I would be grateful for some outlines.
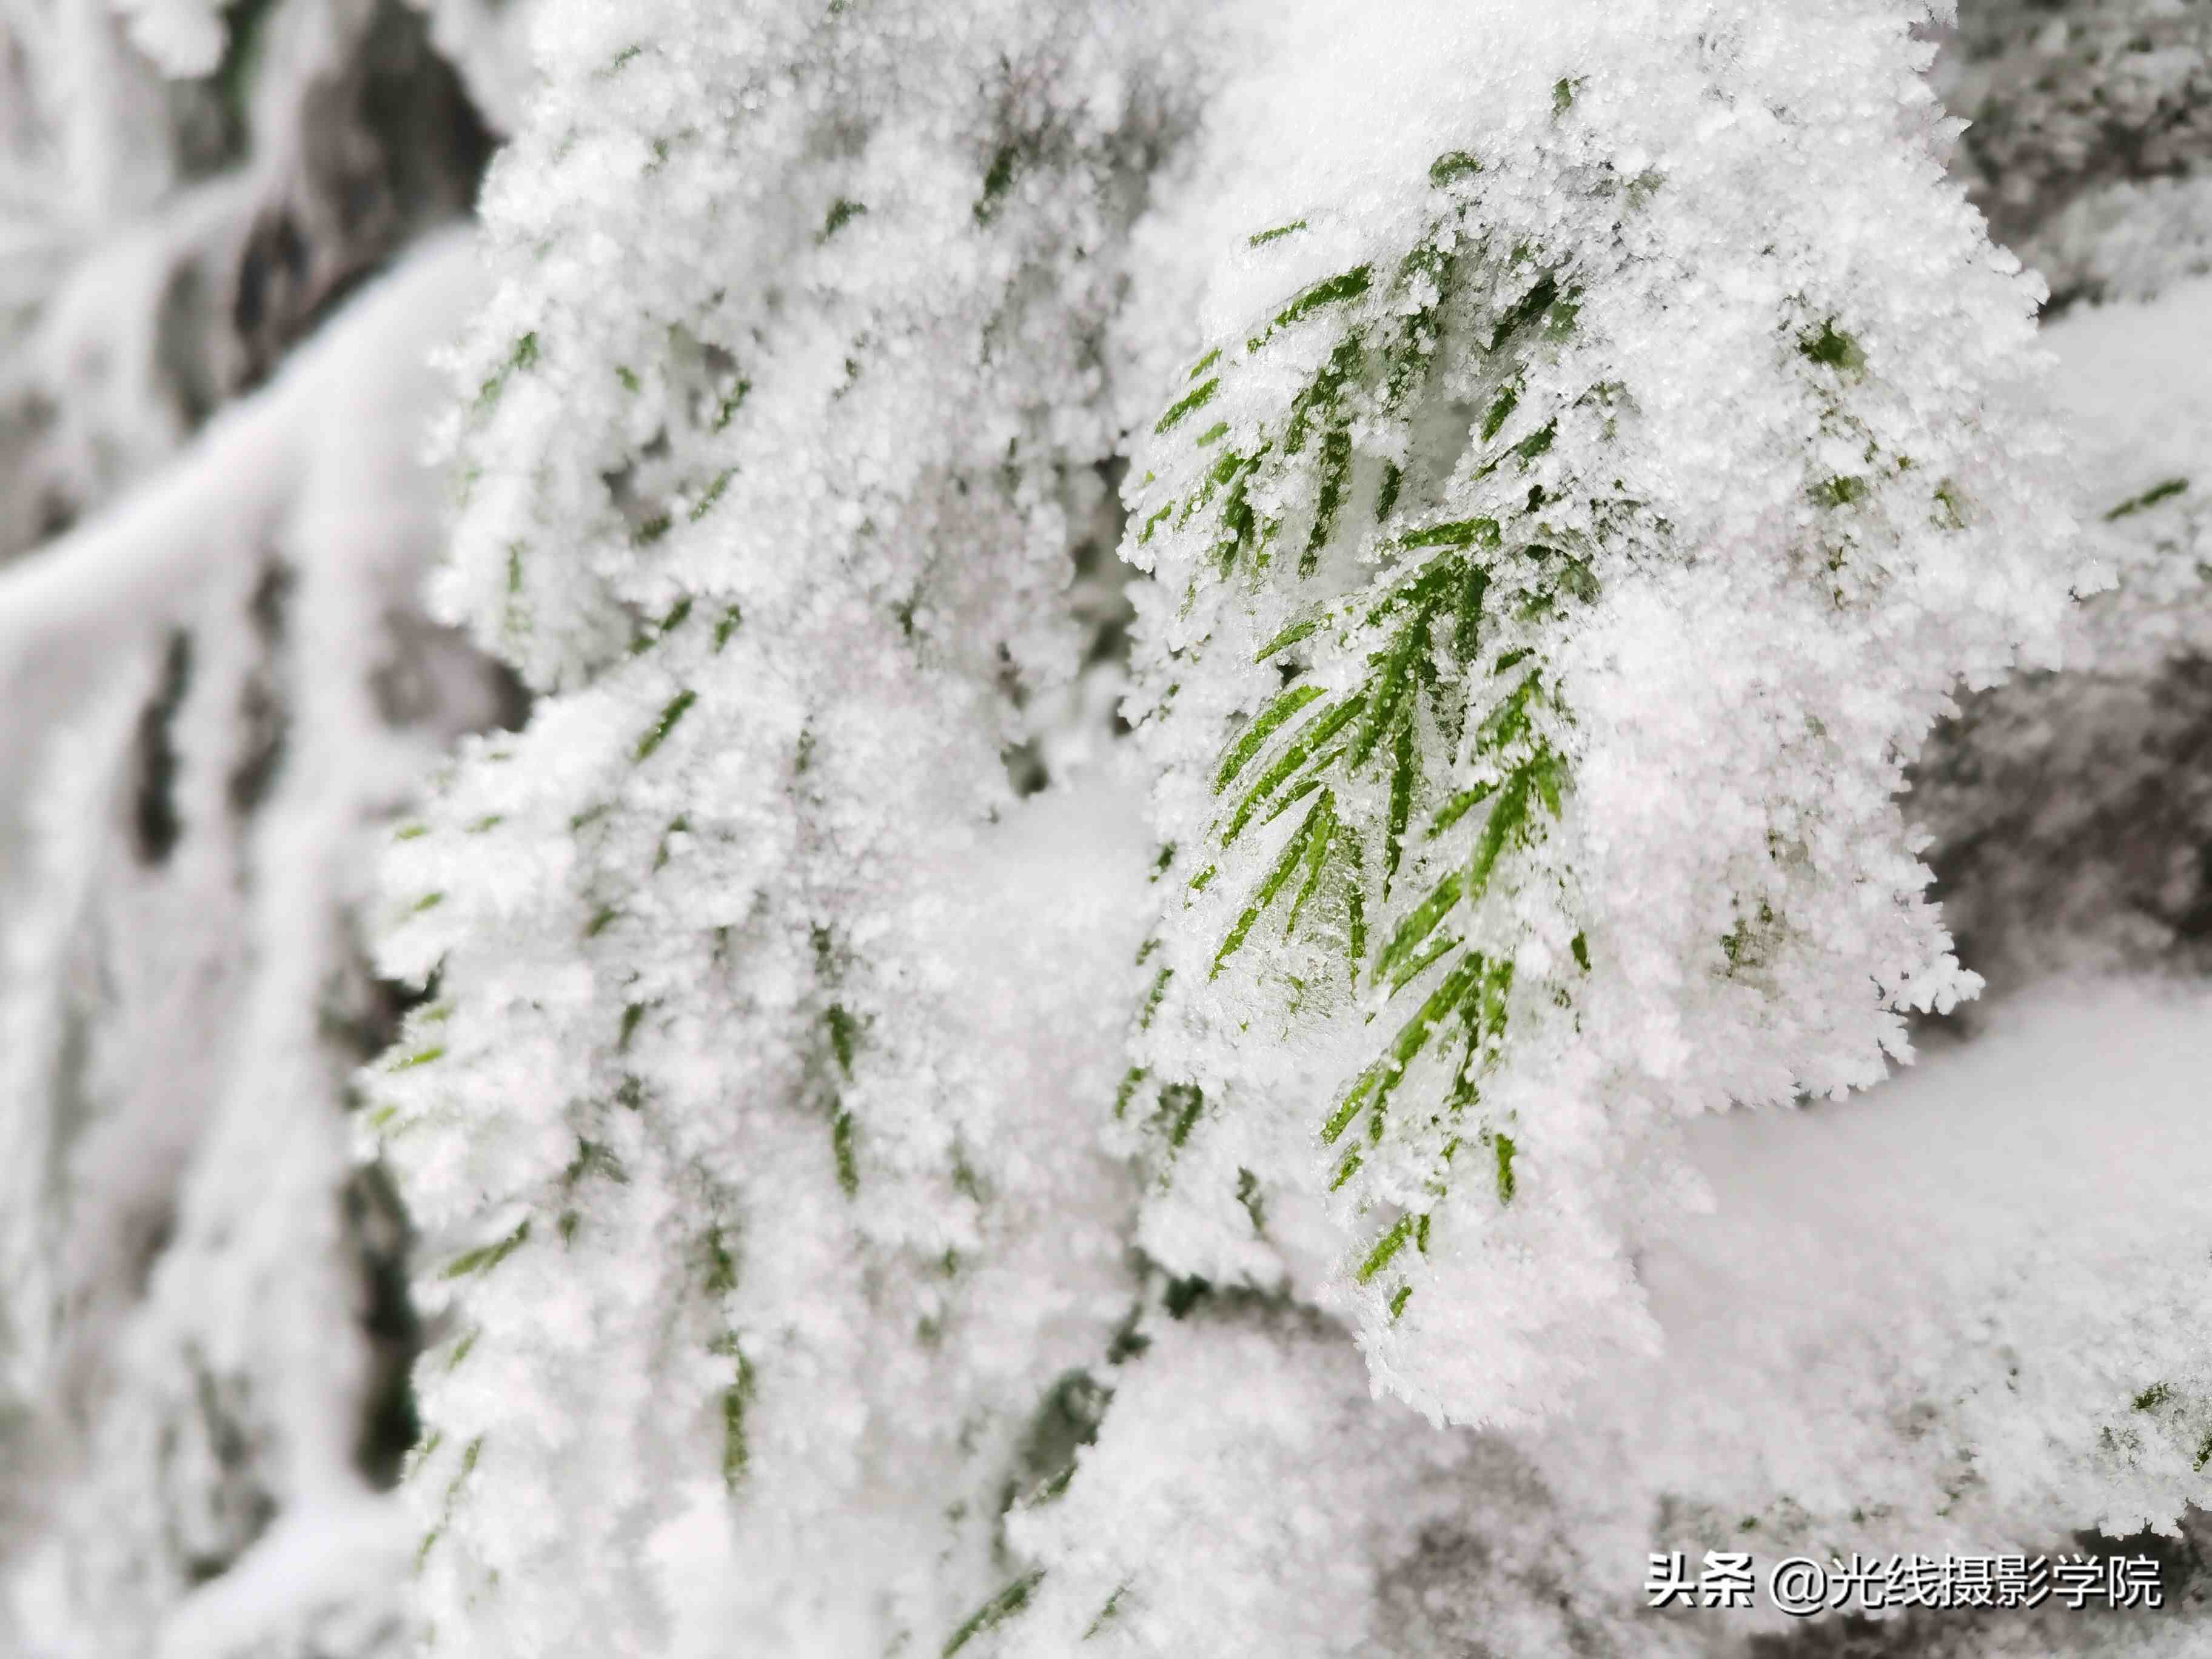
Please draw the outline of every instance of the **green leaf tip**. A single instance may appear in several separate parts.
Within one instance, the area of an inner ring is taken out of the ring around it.
[[[1315,617],[1294,623],[1273,637],[1255,653],[1254,662],[1263,662],[1314,634],[1321,625],[1322,617]]]
[[[748,1468],[750,1454],[746,1431],[746,1418],[753,1391],[754,1376],[750,1364],[742,1353],[736,1353],[737,1374],[734,1381],[723,1395],[724,1442],[722,1457],[722,1471],[726,1488],[734,1492],[740,1484]]]
[[[1130,1587],[1129,1583],[1125,1583],[1115,1589],[1085,1631],[1080,1640],[1088,1641],[1099,1633],[1115,1617],[1121,1597]]]
[[[1321,687],[1309,684],[1295,687],[1279,695],[1244,727],[1218,767],[1212,789],[1219,795],[1265,744],[1269,738],[1297,713],[1325,694]]]
[[[1011,186],[1020,159],[1018,146],[1009,143],[1000,147],[994,155],[983,178],[981,195],[973,206],[972,212],[976,224],[988,224],[994,215],[1000,203]]]
[[[1485,415],[1480,428],[1480,440],[1486,443],[1492,441],[1517,405],[1519,395],[1518,383],[1511,383],[1502,388],[1492,403]]]
[[[640,740],[635,752],[635,759],[641,763],[650,757],[661,744],[696,701],[696,692],[687,689],[678,693],[665,708],[655,723]]]
[[[1158,419],[1153,429],[1155,435],[1162,435],[1171,430],[1189,415],[1210,402],[1220,389],[1220,379],[1217,376],[1206,380],[1168,408]]]
[[[1543,315],[1559,296],[1556,278],[1549,270],[1542,273],[1524,296],[1502,316],[1493,330],[1489,349],[1495,353],[1516,331]]]
[[[1799,352],[1809,361],[1847,373],[1855,373],[1865,367],[1864,352],[1854,337],[1838,329],[1832,318],[1822,323],[1819,329],[1800,338]]]
[[[465,1252],[449,1262],[441,1273],[442,1279],[451,1280],[473,1273],[488,1273],[528,1240],[531,1223],[526,1217],[510,1235],[500,1241]]]
[[[1365,693],[1353,693],[1312,721],[1266,771],[1237,805],[1218,840],[1224,850],[1239,836],[1260,806],[1265,805],[1317,751],[1364,709],[1367,701]]]
[[[1164,996],[1174,973],[1173,968],[1161,968],[1149,989],[1139,1018],[1139,1027],[1140,1030],[1148,1029]]]
[[[1204,1113],[1205,1099],[1202,1089],[1194,1085],[1184,1083],[1170,1085],[1160,1092],[1161,1111],[1167,1121],[1167,1139],[1171,1151],[1180,1152]]]
[[[533,331],[526,333],[518,339],[506,362],[482,384],[478,396],[479,406],[487,406],[496,401],[511,375],[535,366],[540,357],[538,337]]]
[[[720,499],[735,476],[736,468],[724,468],[711,480],[707,488],[689,511],[688,518],[690,522],[696,523],[706,516]]]
[[[1397,539],[1400,548],[1409,550],[1434,547],[1462,548],[1478,544],[1494,549],[1501,544],[1501,531],[1498,521],[1492,518],[1478,517],[1431,525],[1409,532]]]
[[[1315,283],[1294,295],[1273,318],[1265,331],[1247,341],[1247,351],[1257,351],[1276,331],[1296,325],[1317,310],[1357,299],[1368,292],[1372,278],[1372,265],[1364,263],[1347,270]]]
[[[1413,1237],[1416,1218],[1409,1214],[1401,1217],[1382,1237],[1357,1270],[1355,1277],[1359,1284],[1368,1284],[1383,1269]]]
[[[1255,1236],[1265,1237],[1265,1204],[1258,1178],[1250,1169],[1239,1167],[1237,1194],[1237,1200],[1245,1209],[1251,1222]]]
[[[1377,980],[1393,976],[1393,970],[1407,963],[1458,902],[1463,889],[1464,873],[1455,868],[1446,874],[1425,898],[1401,920],[1375,963],[1372,977]],[[1409,973],[1397,977],[1399,986],[1413,975]]]
[[[1285,842],[1275,862],[1224,940],[1210,968],[1209,979],[1218,977],[1224,965],[1244,943],[1253,927],[1281,892],[1292,873],[1312,860],[1314,868],[1308,884],[1318,879],[1318,866],[1335,823],[1333,792],[1323,791],[1300,825]]]
[[[855,1140],[855,1127],[853,1113],[841,1106],[834,1111],[831,1121],[832,1148],[839,1187],[848,1199],[856,1198],[859,1187]]]
[[[744,403],[751,388],[750,380],[739,380],[729,393],[725,395],[718,406],[716,416],[712,426],[713,431],[719,432],[726,428]]]
[[[1117,1121],[1124,1118],[1128,1106],[1136,1091],[1148,1075],[1147,1069],[1140,1066],[1132,1066],[1125,1074],[1117,1088],[1114,1109],[1114,1115]]]
[[[724,1231],[720,1225],[709,1228],[704,1238],[704,1252],[706,1258],[705,1284],[709,1294],[723,1295],[735,1288],[738,1278],[736,1260],[726,1240]]]
[[[2138,495],[2119,503],[2104,515],[2105,521],[2109,522],[2133,515],[2185,492],[2190,485],[2186,477],[2174,477],[2161,482]]]
[[[831,1005],[825,1012],[825,1022],[834,1054],[841,1071],[848,1078],[851,1077],[860,1022],[841,1005]]]
[[[1023,1575],[998,1592],[953,1632],[940,1650],[940,1659],[951,1659],[974,1638],[990,1630],[1023,1609],[1044,1576],[1043,1569],[1035,1569]]]
[[[1468,152],[1455,150],[1440,155],[1431,165],[1428,174],[1431,185],[1440,188],[1457,179],[1474,176],[1481,171],[1481,162]]]

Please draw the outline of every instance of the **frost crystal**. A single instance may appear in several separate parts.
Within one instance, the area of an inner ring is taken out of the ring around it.
[[[1155,575],[1139,599],[1143,740],[1163,772],[1156,811],[1173,860],[1127,1122],[1145,1127],[1169,1190],[1150,1202],[1142,1237],[1173,1268],[1212,1273],[1249,1255],[1248,1184],[1325,1211],[1304,1243],[1328,1262],[1324,1301],[1353,1318],[1378,1382],[1434,1417],[1468,1423],[1525,1418],[1648,1329],[1626,1254],[1680,1176],[1666,1125],[1681,1115],[1863,1086],[1905,1054],[1905,1011],[1947,1008],[1975,981],[1954,962],[1894,798],[1909,760],[1959,678],[1984,684],[2057,639],[2068,510],[2038,465],[2055,443],[2033,412],[2031,295],[1942,183],[1906,10],[1617,8],[1564,23],[1512,8],[1421,16],[1417,63],[1397,43],[1411,18],[1350,32],[1324,86],[1297,56],[1242,113],[1296,109],[1295,125],[1218,140],[1231,158],[1193,218],[1249,212],[1209,310],[1225,321],[1180,377],[1139,452],[1128,556]],[[1342,133],[1383,100],[1410,112],[1363,152]]]
[[[1089,1107],[1111,1091],[1120,1013],[1054,965],[1079,947],[1134,951],[1136,857],[1107,851],[1026,902],[978,886],[977,861],[1022,859],[1004,753],[1075,677],[1080,632],[1064,600],[1077,544],[1097,538],[1115,435],[1100,357],[1151,154],[1181,116],[1163,91],[1169,47],[1144,14],[1022,5],[876,7],[857,16],[569,4],[542,20],[547,88],[486,193],[503,284],[458,358],[466,496],[444,599],[549,690],[524,733],[476,744],[387,861],[389,969],[436,988],[373,1082],[377,1127],[432,1243],[430,1288],[454,1304],[454,1335],[419,1376],[429,1436],[415,1469],[427,1614],[441,1647],[653,1651],[659,1599],[636,1544],[706,1474],[728,1492],[749,1576],[729,1616],[770,1650],[941,1640],[990,1576],[1009,1468],[1060,1379],[1100,1353],[1136,1294],[1124,1262],[1125,1178],[1085,1146]]]

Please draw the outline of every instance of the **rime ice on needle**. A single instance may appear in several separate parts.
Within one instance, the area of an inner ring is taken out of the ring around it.
[[[1165,14],[1034,5],[714,8],[550,5],[538,40],[550,79],[484,200],[504,285],[458,359],[465,500],[442,597],[548,695],[526,732],[473,745],[388,860],[389,968],[437,988],[374,1082],[379,1130],[432,1243],[427,1287],[454,1305],[455,1335],[419,1373],[428,1433],[416,1468],[425,1620],[442,1650],[654,1651],[659,1600],[638,1544],[700,1475],[726,1486],[748,1571],[729,1617],[768,1651],[940,1641],[991,1576],[1007,1473],[1058,1378],[1103,1353],[1137,1293],[1124,1263],[1127,1176],[1088,1148],[1081,1126],[1113,1087],[1120,1009],[1055,964],[1091,948],[1133,953],[1137,911],[1106,852],[1050,899],[997,916],[959,872],[1022,836],[1000,752],[1024,735],[1019,706],[1071,681],[1080,635],[1062,599],[1115,441],[1100,362],[1148,153],[1180,114]]]
[[[1378,1384],[1442,1419],[1522,1419],[1647,1330],[1626,1253],[1683,1185],[1667,1125],[1683,1114],[1865,1085],[1905,1051],[1903,1017],[1966,992],[1894,798],[1906,762],[1960,678],[1986,684],[2026,648],[2050,654],[2069,577],[2067,502],[2052,480],[2031,333],[2033,293],[1942,178],[1910,8],[1629,7],[1582,13],[1510,5],[1343,25],[1341,51],[1300,55],[1241,90],[1216,146],[1268,165],[1201,177],[1184,222],[1250,224],[1213,286],[1217,319],[1138,449],[1128,555],[1156,577],[1140,595],[1143,741],[1163,770],[1157,811],[1172,854],[1157,974],[1126,1119],[1150,1123],[1167,1191],[1151,1200],[1143,1237],[1172,1266],[1206,1271],[1249,1237],[1239,1183],[1317,1200],[1328,1283],[1306,1287],[1355,1321]],[[1354,125],[1387,100],[1395,119],[1372,137]]]
[[[1509,1455],[1370,1403],[1328,1310],[1354,1328],[1370,1384],[1454,1424],[1525,1424],[1655,1337],[1631,1260],[1703,1196],[1678,1119],[1867,1085],[1905,1053],[1904,1015],[1966,994],[1894,796],[1951,689],[2052,654],[2074,568],[2025,281],[1943,180],[1914,6],[1883,3],[1259,7],[706,8],[573,4],[544,14],[545,92],[486,198],[503,285],[456,360],[465,500],[441,599],[546,693],[528,732],[472,745],[388,860],[388,967],[436,987],[373,1081],[378,1128],[429,1237],[454,1333],[421,1372],[428,1432],[413,1471],[426,1620],[450,1651],[651,1650],[660,1612],[641,1540],[702,1474],[726,1487],[747,1574],[730,1595],[731,1638],[768,1651],[1066,1651],[1269,1639],[1353,1650],[1441,1517],[1469,1529]],[[975,937],[976,867],[1073,824],[1010,801],[999,755],[1076,666],[1061,592],[1100,466],[1126,452],[1139,614],[1138,746],[1155,776],[1157,927],[1124,926],[1139,879],[1118,842],[1034,878]],[[1232,1564],[1206,1581],[1174,1569],[1200,1512]],[[1132,1237],[1176,1291],[1122,1261]]]

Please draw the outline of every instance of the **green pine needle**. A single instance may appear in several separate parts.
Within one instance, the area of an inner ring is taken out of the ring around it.
[[[1194,390],[1170,406],[1159,418],[1153,429],[1155,435],[1162,435],[1171,430],[1190,414],[1210,402],[1220,389],[1220,379],[1217,376],[1204,382]]]
[[[1316,283],[1297,295],[1277,313],[1266,331],[1247,342],[1248,351],[1256,352],[1279,330],[1293,325],[1320,309],[1354,300],[1367,293],[1372,276],[1372,266],[1364,264],[1338,275]]]
[[[1463,874],[1459,869],[1449,871],[1426,897],[1401,920],[1375,965],[1374,978],[1391,977],[1394,970],[1417,951],[1457,902],[1463,890]]]
[[[474,1273],[489,1272],[528,1240],[531,1223],[526,1217],[508,1237],[494,1243],[470,1250],[455,1258],[443,1269],[441,1278],[450,1280]]]
[[[1299,738],[1285,750],[1239,804],[1219,840],[1224,849],[1234,842],[1249,821],[1252,814],[1304,765],[1314,752],[1359,714],[1365,704],[1365,693],[1357,693],[1338,703],[1307,726]]]
[[[1376,1244],[1357,1271],[1355,1277],[1360,1284],[1369,1283],[1382,1270],[1413,1237],[1415,1218],[1409,1214],[1400,1218]]]
[[[722,1471],[726,1487],[734,1492],[741,1482],[748,1467],[750,1455],[745,1422],[753,1391],[754,1377],[751,1365],[743,1354],[737,1354],[737,1378],[723,1395],[724,1438]]]
[[[682,691],[667,704],[653,726],[637,744],[634,758],[641,763],[651,756],[661,744],[696,701],[696,692],[688,689]]]
[[[1239,734],[1237,742],[1223,758],[1213,783],[1213,793],[1220,794],[1277,730],[1300,710],[1325,694],[1321,687],[1309,684],[1291,688],[1275,697]]]
[[[990,1630],[1022,1609],[1045,1574],[1038,1568],[1023,1575],[993,1596],[953,1633],[941,1650],[940,1659],[950,1659],[976,1636]]]
[[[1211,967],[1209,978],[1217,977],[1224,963],[1242,946],[1256,921],[1273,901],[1307,855],[1309,843],[1327,813],[1328,827],[1334,827],[1333,796],[1326,793],[1284,844],[1275,863],[1225,939]]]
[[[2174,477],[2160,483],[2140,495],[2118,504],[2103,515],[2106,522],[2133,515],[2185,491],[2190,484],[2186,477]]]
[[[1321,617],[1313,617],[1293,623],[1269,640],[1255,655],[1254,662],[1263,662],[1279,654],[1291,646],[1309,637],[1317,630],[1322,620]]]
[[[848,1199],[857,1196],[859,1180],[855,1147],[855,1130],[853,1113],[839,1106],[833,1113],[831,1123],[833,1152],[839,1186]]]

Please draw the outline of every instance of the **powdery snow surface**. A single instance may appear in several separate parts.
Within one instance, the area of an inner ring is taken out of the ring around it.
[[[1127,1370],[1128,1417],[1110,1416],[1062,1508],[1019,1518],[1015,1534],[1056,1567],[1006,1653],[1066,1653],[1112,1600],[1098,1650],[1339,1653],[1568,1652],[1730,1651],[1751,1631],[1792,1627],[1779,1613],[1645,1615],[1636,1597],[1650,1550],[1749,1550],[1769,1564],[1788,1553],[2057,1552],[2081,1526],[2171,1531],[2184,1504],[2212,1498],[2201,1463],[2212,1429],[2212,1383],[2198,1322],[2212,1273],[2212,994],[2154,981],[2050,982],[1997,1008],[1971,1046],[1938,1037],[1917,1066],[1844,1103],[1705,1119],[1684,1139],[1713,1206],[1638,1255],[1662,1349],[1589,1384],[1543,1430],[1501,1437],[1437,1433],[1384,1402],[1358,1408],[1330,1337],[1243,1328],[1188,1336],[1177,1328]],[[2181,1612],[2129,1632],[2098,1624],[2017,1650],[2188,1651],[2205,1630]],[[1442,1540],[1469,1583],[1450,1614],[1407,1619],[1387,1592]],[[1218,1585],[1261,1580],[1286,1590],[1249,1609],[1230,1607]],[[1563,1599],[1534,1595],[1546,1567],[1576,1588]]]
[[[1650,1549],[1753,1549],[1768,1559],[1791,1553],[2057,1551],[2077,1528],[2171,1531],[2184,1504],[2212,1502],[2212,1374],[2201,1331],[2212,1257],[2212,994],[2161,981],[2050,981],[1988,1010],[1981,1034],[1962,1046],[1937,1036],[1917,1066],[1850,1103],[1708,1119],[1686,1132],[1688,1158],[1711,1188],[1713,1208],[1642,1253],[1638,1267],[1665,1343],[1661,1356],[1589,1385],[1559,1425],[1523,1442],[1603,1577],[1626,1583]]]
[[[1064,1500],[1017,1513],[1013,1536],[1026,1553],[1055,1563],[977,1651],[1389,1655],[1731,1652],[1752,1632],[1791,1627],[1778,1613],[1646,1614],[1638,1594],[1650,1550],[1747,1550],[1768,1564],[1789,1553],[2057,1552],[2081,1526],[2169,1530],[2183,1503],[2212,1498],[2194,1463],[2212,1426],[2212,1377],[2196,1327],[2212,1272],[2212,993],[2150,980],[2049,981],[1995,1008],[1971,1044],[1936,1036],[1919,1064],[1847,1103],[1702,1120],[1683,1139],[1712,1206],[1638,1256],[1662,1351],[1588,1387],[1544,1430],[1503,1436],[1430,1429],[1401,1407],[1372,1399],[1340,1329],[1253,1308],[1158,1325],[1154,1346],[1115,1373],[1115,1405]],[[724,1651],[733,1577],[745,1571],[711,1504],[666,1534],[661,1549],[686,1659]],[[1993,1634],[1991,1652],[2191,1652],[2205,1631],[2182,1613],[2119,1629],[2089,1619],[2060,1635]],[[1087,857],[1086,836],[1047,864],[1051,886]],[[1094,810],[1080,798],[1036,816],[1037,829]]]

